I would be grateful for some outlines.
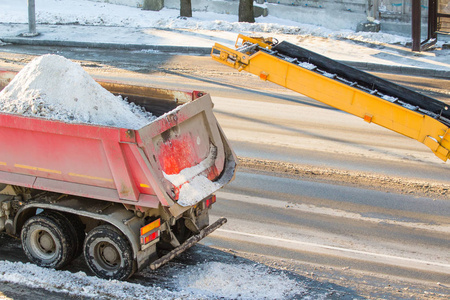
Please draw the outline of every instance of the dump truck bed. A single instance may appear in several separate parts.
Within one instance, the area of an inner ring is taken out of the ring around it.
[[[235,171],[236,159],[212,112],[213,105],[209,95],[199,91],[182,91],[130,85],[109,81],[97,81],[105,88],[115,94],[119,94],[149,111],[159,118],[137,130],[88,124],[77,124],[0,112],[0,139],[2,143],[0,150],[0,183],[15,185],[37,189],[146,207],[173,206],[179,199],[181,189],[198,176],[212,182],[213,192],[232,180]],[[4,88],[16,73],[8,70],[0,70],[0,89]],[[196,172],[190,172],[190,178],[173,182],[167,179],[189,169]],[[207,196],[200,193],[189,204],[200,201]]]

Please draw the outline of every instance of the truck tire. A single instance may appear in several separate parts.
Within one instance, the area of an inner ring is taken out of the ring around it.
[[[72,243],[73,251],[73,255],[72,259],[77,258],[83,251],[83,247],[85,236],[86,236],[85,231],[85,226],[81,221],[78,216],[71,214],[55,211],[47,212],[47,214],[51,214],[60,219],[64,221],[64,223],[68,226],[71,235],[70,240]]]
[[[72,236],[70,228],[64,219],[55,214],[45,212],[32,217],[26,221],[22,228],[21,234],[22,246],[25,253],[29,260],[38,265],[44,267],[59,269],[68,264],[73,258],[74,250]]]
[[[133,257],[133,251],[127,237],[121,232],[113,226],[109,225],[102,225],[93,229],[87,234],[84,245],[84,254],[86,262],[90,269],[94,273],[100,278],[109,279],[126,280],[134,273],[136,269]]]
[[[78,244],[74,252],[74,258],[76,258],[82,254],[83,250],[84,241],[86,236],[85,227],[85,225],[83,224],[78,216],[70,214],[66,216],[70,219],[69,220],[75,231],[76,239]]]

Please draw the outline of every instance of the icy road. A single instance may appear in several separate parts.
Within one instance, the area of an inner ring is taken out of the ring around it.
[[[206,57],[183,57],[162,55],[143,65],[138,52],[134,61],[122,61],[120,53],[88,53],[71,49],[55,49],[60,54],[79,60],[93,76],[149,85],[199,89],[212,93],[217,118],[242,161],[240,170],[234,182],[218,194],[218,201],[213,207],[211,219],[224,216],[230,220],[227,224],[181,257],[155,272],[146,269],[127,282],[105,281],[91,277],[81,258],[64,271],[47,270],[27,264],[18,242],[2,235],[0,246],[0,290],[6,298],[23,299],[31,297],[47,299],[49,294],[60,299],[70,296],[78,298],[224,299],[300,299],[425,298],[448,299],[450,287],[450,194],[449,165],[441,162],[423,145],[301,96],[263,82],[249,75],[235,72],[212,62]],[[448,81],[385,75],[421,90],[444,101],[448,101]],[[0,65],[18,68],[31,58],[28,54],[2,53],[4,59]]]

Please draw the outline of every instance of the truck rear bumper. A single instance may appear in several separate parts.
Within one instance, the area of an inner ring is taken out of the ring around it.
[[[197,243],[205,237],[223,225],[228,221],[223,217],[218,220],[209,226],[201,230],[200,233],[191,237],[178,247],[162,257],[156,260],[150,264],[150,269],[155,270],[162,266],[182,253]]]

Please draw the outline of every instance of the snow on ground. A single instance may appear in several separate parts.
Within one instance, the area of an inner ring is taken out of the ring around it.
[[[270,36],[296,44],[336,60],[363,62],[393,66],[401,66],[445,70],[450,70],[450,50],[442,50],[423,53],[413,53],[404,45],[412,40],[408,37],[384,33],[356,32],[349,30],[334,30],[319,26],[299,23],[270,16],[257,18],[254,24],[237,22],[237,16],[207,12],[193,12],[193,18],[178,18],[179,10],[165,8],[158,12],[142,10],[138,8],[83,0],[41,0],[36,2],[37,31],[41,34],[32,39],[99,43],[210,47],[216,42],[233,47],[238,33],[261,36]],[[0,37],[15,37],[19,34],[28,32],[27,1],[0,1]],[[330,16],[330,24],[334,16]],[[439,40],[438,45],[444,43]]]
[[[60,271],[44,268],[28,263],[0,261],[0,281],[23,285],[33,288],[41,288],[51,292],[66,293],[71,296],[91,297],[101,299],[245,299],[288,299],[295,295],[304,294],[306,289],[283,273],[276,274],[269,271],[267,267],[259,265],[237,264],[228,264],[220,262],[208,262],[178,270],[177,275],[171,279],[174,289],[172,290],[155,286],[146,286],[139,284],[114,280],[106,280],[88,276],[83,272],[72,273],[68,271]]]
[[[158,12],[150,11],[144,11],[138,8],[111,4],[79,0],[41,0],[36,2],[36,19],[38,24],[46,24],[59,25],[64,24],[113,26],[120,27],[169,29],[207,30],[239,33],[246,32],[254,32],[296,35],[308,35],[320,37],[345,38],[361,41],[396,43],[406,43],[411,39],[395,35],[383,33],[356,33],[350,30],[340,30],[336,31],[319,26],[304,24],[269,16],[257,18],[255,24],[237,22],[237,16],[207,12],[193,12],[193,18],[183,19],[179,17],[179,10],[165,8]],[[27,6],[26,1],[5,1],[0,6],[0,20],[4,23],[28,23]]]
[[[181,273],[178,277],[180,286],[186,291],[195,295],[196,294],[206,295],[208,299],[220,297],[235,299],[283,299],[306,291],[303,287],[299,287],[297,283],[283,274],[272,274],[268,273],[268,269],[259,265],[249,265],[227,264],[219,262],[210,262],[190,267],[185,274]]]

